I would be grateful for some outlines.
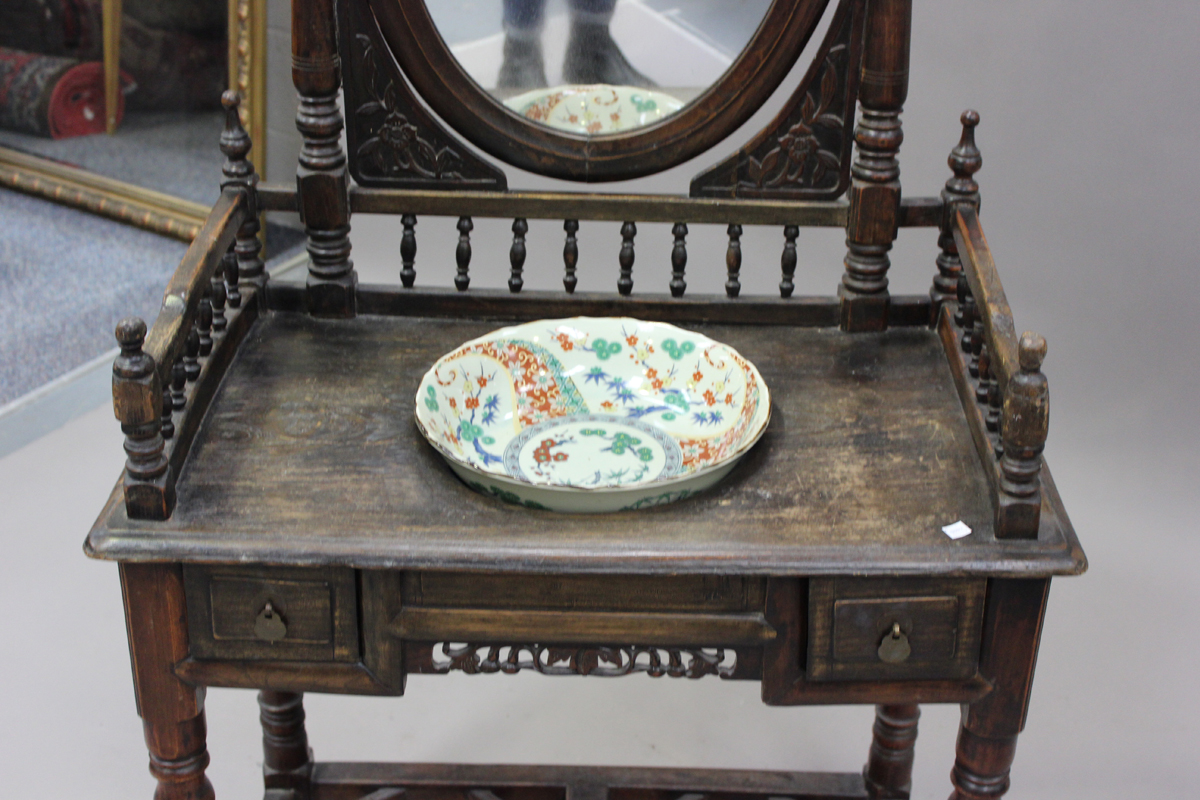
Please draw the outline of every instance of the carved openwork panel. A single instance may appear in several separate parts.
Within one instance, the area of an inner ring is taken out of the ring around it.
[[[383,45],[373,18],[363,2],[338,3],[342,22],[340,29],[350,169],[356,181],[363,185],[393,188],[427,189],[448,188],[488,190],[503,190],[508,186],[503,172],[470,152],[425,111],[402,76],[387,48]]]
[[[431,646],[425,671],[444,674],[453,671],[460,671],[470,674],[514,674],[525,669],[548,675],[591,675],[603,677],[616,677],[644,672],[652,677],[695,678],[711,675],[727,678],[734,677],[738,659],[737,652],[729,648],[690,648],[641,646],[569,647],[534,644],[479,644],[440,642]]]
[[[838,198],[849,187],[855,104],[860,73],[863,0],[842,0],[816,59],[781,113],[757,136],[730,158],[696,176],[691,185],[691,196],[764,197],[814,200]]]

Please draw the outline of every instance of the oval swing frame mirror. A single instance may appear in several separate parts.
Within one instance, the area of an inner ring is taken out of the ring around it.
[[[697,156],[727,137],[757,111],[783,80],[814,33],[830,0],[773,0],[752,38],[723,75],[680,111],[650,125],[625,132],[592,136],[559,131],[534,123],[504,106],[471,78],[446,45],[423,0],[361,0],[369,3],[388,48],[424,101],[461,136],[498,159],[529,172],[572,181],[597,182],[631,179],[661,171]]]

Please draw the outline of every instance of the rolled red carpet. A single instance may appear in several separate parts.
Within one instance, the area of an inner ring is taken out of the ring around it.
[[[103,132],[105,128],[104,75],[102,63],[97,62],[81,62],[74,59],[37,54],[0,47],[0,126],[11,130],[59,139]],[[124,96],[119,93],[117,115],[118,123],[124,114]]]

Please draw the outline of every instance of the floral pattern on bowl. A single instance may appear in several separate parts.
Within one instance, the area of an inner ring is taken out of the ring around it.
[[[415,416],[421,432],[469,485],[512,502],[567,511],[611,510],[679,499],[718,481],[764,432],[770,413],[769,392],[756,368],[730,347],[674,326],[625,318],[575,318],[539,321],[502,329],[466,343],[437,361],[420,382]]]
[[[504,101],[506,107],[530,120],[563,131],[588,135],[615,133],[651,124],[682,109],[685,103],[662,92],[637,87],[596,84],[592,85],[567,85],[539,89],[517,95]]]

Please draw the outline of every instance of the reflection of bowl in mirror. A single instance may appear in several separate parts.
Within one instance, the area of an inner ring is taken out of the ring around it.
[[[651,124],[682,109],[685,103],[665,93],[639,87],[597,84],[593,85],[567,85],[533,90],[504,100],[505,106],[530,120],[563,131],[588,135],[597,135],[621,132]]]

